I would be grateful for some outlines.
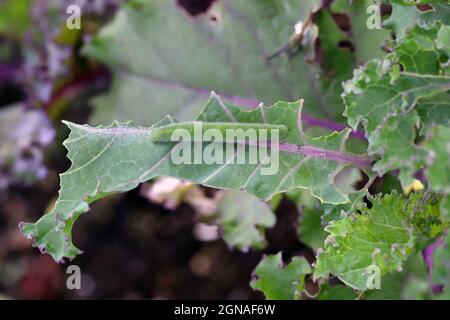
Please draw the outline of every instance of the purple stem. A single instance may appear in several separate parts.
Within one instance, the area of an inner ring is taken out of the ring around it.
[[[433,294],[437,294],[442,293],[443,288],[443,284],[434,284],[432,283],[433,261],[433,257],[435,252],[443,243],[444,239],[443,237],[439,237],[435,242],[429,245],[422,250],[422,255],[428,269],[428,280],[431,286]]]
[[[422,169],[419,169],[415,174],[415,178],[419,180],[423,183],[425,184],[427,180],[426,176],[425,175],[425,171],[422,167]]]
[[[366,168],[371,166],[372,160],[364,156],[342,152],[340,151],[328,150],[315,147],[308,145],[304,145],[302,146],[294,144],[288,143],[279,143],[278,150],[288,153],[301,154],[308,157],[324,159],[346,164],[354,165],[356,167],[362,168]],[[264,142],[264,146],[269,146],[272,148],[276,148],[269,140],[268,142]],[[261,145],[261,142],[248,142],[249,145]]]
[[[336,151],[323,149],[307,145],[301,146],[293,144],[285,143],[280,143],[278,148],[282,151],[290,153],[296,153],[311,157],[318,158],[335,161],[340,163],[351,164],[357,167],[361,167],[363,168],[371,166],[372,160],[368,158],[362,156]]]
[[[327,129],[331,131],[341,131],[348,127],[347,126],[328,120],[316,118],[310,115],[303,113],[302,118],[304,122],[311,126],[319,127]],[[365,134],[363,130],[357,130],[351,132],[351,136],[358,139],[365,140]]]

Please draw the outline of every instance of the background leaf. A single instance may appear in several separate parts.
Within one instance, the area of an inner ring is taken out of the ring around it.
[[[263,249],[266,245],[266,241],[264,235],[265,229],[273,227],[275,223],[275,216],[268,205],[262,202],[256,198],[242,191],[230,190],[225,193],[218,203],[218,209],[217,220],[223,233],[223,238],[230,247],[236,247],[245,252],[251,248],[258,249]]]
[[[286,266],[283,264],[281,252],[275,255],[274,255],[265,256],[261,262],[259,263],[254,272],[256,278],[250,284],[253,289],[258,290],[264,293],[266,299],[271,300],[292,300],[297,296],[299,296],[304,288],[304,277],[312,272],[310,265],[304,257],[294,257],[290,263]]]
[[[109,123],[114,120],[125,121],[132,120],[141,125],[150,125],[168,113],[182,120],[192,120],[194,116],[206,102],[210,91],[214,90],[227,100],[236,104],[255,107],[261,102],[270,105],[280,100],[292,101],[301,97],[308,101],[306,113],[321,118],[342,120],[341,82],[350,77],[356,59],[349,48],[342,48],[339,44],[353,40],[346,31],[340,30],[330,10],[315,11],[322,5],[318,0],[259,1],[235,0],[217,0],[205,14],[189,17],[172,1],[151,1],[134,0],[123,6],[112,23],[106,27],[83,49],[86,54],[107,64],[114,72],[114,80],[109,93],[95,99],[94,115],[91,119],[92,124]],[[313,12],[316,24],[307,30],[305,40],[297,53],[287,58],[283,56],[268,60],[269,56],[284,46],[293,34],[295,25],[306,20]],[[378,45],[387,34],[384,30],[376,30],[361,36],[361,40]],[[361,24],[365,18],[356,9],[350,19],[355,19],[354,32],[362,32]],[[359,56],[362,60],[382,51],[377,48]],[[321,42],[320,57],[314,56],[317,44],[316,37]],[[361,50],[367,46],[361,44]]]

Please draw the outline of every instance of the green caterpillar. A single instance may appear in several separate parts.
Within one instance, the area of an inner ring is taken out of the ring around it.
[[[241,123],[219,122],[207,122],[195,121],[193,122],[183,122],[167,125],[153,129],[152,134],[152,141],[157,142],[178,142],[182,140],[187,142],[191,141],[195,142],[212,141],[212,137],[213,135],[216,139],[219,134],[225,142],[234,142],[236,137],[244,135],[245,136],[252,140],[252,135],[255,140],[261,139],[261,135],[270,140],[273,136],[273,130],[278,130],[277,138],[288,131],[287,127],[283,125],[279,125],[260,123]],[[175,131],[180,130],[178,133]],[[265,130],[265,132],[259,130]]]

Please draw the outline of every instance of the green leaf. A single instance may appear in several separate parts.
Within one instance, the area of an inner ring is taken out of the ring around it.
[[[443,299],[447,300],[450,299],[450,237],[447,235],[442,246],[441,246],[435,251],[433,259],[433,263],[432,284],[443,284],[444,286],[442,294],[436,296],[433,298],[439,299]]]
[[[444,1],[432,1],[435,3],[431,3],[433,10],[425,11],[426,12],[420,10],[415,6],[406,6],[399,4],[393,3],[391,16],[383,24],[384,27],[391,29],[395,32],[397,40],[401,41],[409,29],[414,26],[428,24],[438,21],[448,25],[450,24],[450,5]]]
[[[333,13],[337,13],[348,17],[351,24],[351,36],[349,40],[351,43],[357,63],[360,64],[374,58],[380,58],[384,55],[382,48],[386,39],[389,39],[390,31],[383,28],[379,29],[369,29],[367,26],[367,20],[370,15],[367,11],[368,7],[374,5],[373,0],[362,0],[354,1],[351,3],[347,0],[336,0],[332,2],[331,7]]]
[[[445,195],[441,201],[441,205],[440,209],[443,216],[446,217],[447,220],[450,219],[450,195],[448,194],[446,195]]]
[[[402,65],[402,70],[408,72],[427,75],[436,75],[440,74],[440,63],[447,58],[445,57],[441,58],[442,54],[438,47],[438,34],[447,28],[439,23],[427,26],[422,26],[416,25],[409,30],[406,36],[399,42],[395,45],[394,60]]]
[[[266,246],[266,241],[264,235],[265,228],[271,228],[275,223],[275,216],[268,205],[243,191],[232,190],[225,193],[218,203],[218,214],[217,221],[221,227],[223,234],[223,238],[230,247],[236,247],[242,251],[247,252],[250,248],[261,249]]]
[[[449,106],[447,92],[450,88],[450,78],[442,67],[442,61],[447,59],[437,47],[437,34],[445,27],[438,23],[423,27],[418,25],[414,26],[400,42],[395,44],[393,48],[394,52],[386,56],[384,60],[372,60],[360,69],[355,70],[353,79],[345,83],[343,97],[346,107],[344,114],[348,119],[349,125],[355,129],[361,124],[364,126],[369,143],[368,154],[382,157],[375,165],[374,170],[381,176],[391,170],[400,169],[400,178],[403,185],[411,184],[414,173],[426,164],[427,152],[415,143],[417,128],[422,127],[422,134],[426,131],[425,125],[435,122],[440,123],[445,123],[449,121],[447,110]],[[421,125],[421,120],[426,121]]]
[[[430,156],[428,160],[429,166],[427,174],[431,190],[442,192],[450,195],[450,128],[440,126],[436,126],[430,130],[430,136],[424,144],[424,147],[430,152]]]
[[[317,199],[311,195],[311,194],[308,190],[302,189],[292,189],[283,194],[287,197],[286,198],[295,203],[299,208],[301,207],[305,207],[311,209],[315,208],[317,205]]]
[[[271,300],[292,300],[299,297],[304,287],[304,282],[305,276],[312,273],[310,265],[304,257],[293,257],[291,262],[286,266],[283,264],[281,252],[275,255],[265,256],[257,266],[254,272],[254,278],[250,284],[254,290],[258,290],[264,293],[266,299]]]
[[[450,60],[450,26],[446,25],[445,25],[443,26],[442,26],[437,35],[436,43],[436,47],[439,49],[444,50],[449,58]]]
[[[328,284],[325,284],[320,287],[320,291],[317,296],[317,300],[356,300],[357,298],[357,294],[351,288],[341,285],[336,285],[332,286]]]
[[[428,129],[435,125],[442,125],[450,128],[450,93],[443,93],[429,99],[423,99],[417,107],[417,111],[420,117],[421,124],[421,128],[419,133],[424,136]]]
[[[432,96],[449,90],[449,77],[442,76],[424,75],[413,73],[401,72],[394,74],[395,70],[395,66],[388,61],[376,61],[372,60],[363,67],[355,71],[353,79],[345,83],[343,97],[347,107],[345,112],[350,126],[356,129],[361,122],[368,132],[367,135],[382,127],[389,116],[394,116],[399,113],[405,113],[411,110],[420,99],[428,98]]]
[[[364,188],[364,189],[358,191],[350,195],[349,196],[349,202],[347,203],[334,205],[328,204],[322,204],[321,207],[323,209],[324,213],[322,217],[322,224],[327,225],[333,221],[337,221],[347,216],[349,212],[353,212],[360,209],[361,205],[363,208],[366,204],[362,201],[364,197],[367,193],[368,189]]]
[[[327,234],[324,230],[321,220],[321,213],[318,209],[303,208],[303,209],[299,218],[299,224],[297,230],[298,236],[300,241],[315,251],[322,246]]]
[[[407,200],[396,192],[392,192],[390,195],[369,197],[369,201],[373,204],[371,208],[360,208],[360,211],[339,220],[330,223],[325,229],[329,234],[324,245],[324,250],[318,250],[314,279],[326,278],[331,274],[337,277],[347,285],[355,289],[363,291],[369,288],[370,278],[378,269],[380,276],[391,272],[400,271],[408,256],[438,236],[447,226],[440,221],[440,215],[438,207],[439,202],[435,196],[429,197],[419,193],[411,194]]]
[[[421,252],[417,252],[408,257],[403,266],[403,272],[388,273],[381,277],[380,289],[365,291],[363,297],[368,300],[389,300],[412,299],[424,298],[425,291],[424,293],[423,283],[427,281],[427,268],[423,258]]]
[[[172,155],[192,151],[192,155],[205,145],[201,142],[153,142],[152,131],[167,131],[166,126],[174,123],[173,119],[169,117],[150,128],[138,127],[128,123],[114,123],[110,126],[93,127],[65,122],[72,131],[64,144],[68,150],[68,157],[72,162],[70,169],[61,176],[59,197],[53,210],[42,218],[35,224],[26,224],[22,226],[23,234],[34,241],[37,246],[51,254],[56,261],[65,257],[72,258],[79,252],[71,242],[71,231],[73,223],[80,214],[88,210],[88,203],[114,192],[123,192],[133,189],[139,184],[157,176],[169,176],[217,188],[228,189],[243,189],[260,199],[269,200],[273,195],[295,188],[311,189],[312,194],[323,202],[334,203],[344,203],[348,201],[348,196],[340,191],[334,184],[334,177],[344,168],[351,165],[367,169],[370,164],[370,160],[362,156],[351,154],[345,150],[345,143],[349,134],[349,129],[326,136],[311,138],[304,134],[298,122],[301,118],[302,101],[292,103],[280,102],[269,108],[261,107],[247,112],[223,101],[214,93],[205,108],[198,116],[197,121],[207,124],[219,122],[218,127],[222,127],[228,122],[234,125],[239,122],[250,124],[253,123],[285,126],[288,132],[281,135],[279,146],[273,145],[270,157],[267,166],[261,162],[241,164],[236,161],[237,154],[244,152],[245,159],[249,159],[250,150],[260,155],[261,147],[267,151],[267,144],[260,147],[256,144],[250,144],[245,148],[226,156],[222,163],[202,164],[175,164],[172,160]],[[212,146],[225,147],[222,143],[210,142]],[[192,122],[186,125],[192,128]]]
[[[282,5],[272,1],[217,1],[210,10],[210,15],[200,15],[192,19],[185,15],[176,2],[160,0],[150,2],[134,0],[123,6],[112,23],[103,29],[84,50],[87,54],[108,64],[115,71],[115,79],[111,93],[97,100],[96,114],[92,120],[96,124],[115,120],[134,120],[137,124],[148,125],[169,113],[182,120],[191,120],[207,100],[210,91],[215,90],[230,101],[254,104],[260,102],[273,103],[280,99],[296,99],[301,90],[292,87],[297,81],[285,76],[290,67],[298,68],[298,74],[308,74],[310,68],[300,59],[287,63],[283,61],[267,62],[265,58],[284,44],[292,33],[296,22],[306,18],[310,11],[318,5],[319,1],[289,1]],[[215,15],[216,21],[211,21],[211,15]],[[127,110],[122,107],[124,102],[128,105]]]
[[[429,298],[430,286],[428,282],[424,279],[419,279],[411,278],[406,284],[401,293],[401,298],[405,300],[425,300]]]
[[[428,166],[426,173],[428,178],[429,188],[434,191],[442,193],[444,195],[441,201],[440,209],[442,214],[446,221],[450,221],[450,128],[442,126],[436,126],[431,128],[428,136],[424,143],[424,147],[428,150],[429,154],[427,160]]]
[[[349,202],[347,203],[334,205],[322,203],[320,208],[324,211],[321,219],[323,225],[328,225],[332,221],[336,221],[347,216],[353,212],[355,212],[361,208],[364,208],[366,205],[363,201],[364,196],[367,194],[369,188],[373,182],[376,176],[369,177],[369,179],[365,186],[359,190],[353,189],[353,186],[356,182],[360,180],[360,172],[358,171],[356,177],[355,174],[356,169],[351,171],[347,171],[348,175],[346,178],[348,180],[347,183],[351,181],[351,189],[348,191],[353,190],[353,192],[348,192],[349,196]],[[345,173],[345,170],[339,174]]]
[[[375,131],[370,140],[369,152],[372,154],[382,154],[383,156],[372,168],[381,175],[397,168],[401,168],[400,179],[403,185],[408,185],[412,183],[414,174],[417,170],[425,165],[427,153],[423,148],[415,145],[416,129],[419,125],[419,116],[414,112],[409,117],[401,116],[397,116],[388,118],[382,130]]]
[[[301,189],[294,189],[285,193],[286,197],[297,205],[299,213],[297,231],[298,239],[303,243],[315,251],[322,246],[323,242],[327,235],[321,222],[322,212],[318,207],[318,201],[307,190]]]
[[[401,72],[394,74],[396,66],[388,61],[376,61],[372,60],[362,68],[355,70],[354,77],[352,80],[345,83],[343,98],[346,103],[346,109],[345,114],[351,127],[357,128],[360,123],[363,124],[369,135],[377,129],[380,129],[385,123],[388,117],[396,115],[398,113],[405,113],[411,110],[420,99],[428,98],[432,96],[449,90],[449,77],[428,75],[423,75],[415,73]]]
[[[339,44],[351,41],[350,37],[343,31],[339,28],[329,10],[321,10],[315,14],[315,19],[318,30],[318,41],[320,41],[320,49],[322,57],[321,65],[321,69],[315,70],[321,75],[321,79],[318,83],[320,90],[321,99],[331,106],[340,108],[342,101],[340,97],[342,89],[342,82],[351,77],[352,71],[355,64],[355,57],[349,48],[341,48]],[[327,111],[328,118],[332,117]]]
[[[299,52],[289,58],[281,56],[268,61],[269,56],[287,44],[294,32],[296,23],[306,20],[309,15],[321,6],[321,0],[289,0],[285,1],[233,0],[216,1],[206,14],[193,17],[186,16],[175,1],[156,0],[152,1],[132,0],[123,5],[113,21],[101,30],[83,50],[86,54],[107,64],[114,71],[114,79],[110,93],[94,99],[95,110],[90,122],[94,124],[109,123],[114,120],[125,121],[131,120],[140,125],[150,125],[169,113],[181,120],[192,120],[206,102],[210,91],[214,90],[229,101],[239,105],[256,107],[261,100],[269,106],[278,101],[292,101],[301,96],[309,102],[305,112],[320,117],[342,120],[343,103],[339,98],[341,91],[340,82],[351,76],[354,59],[348,50],[337,46],[340,40],[349,39],[338,28],[327,12],[321,13],[318,21],[319,35],[322,42],[327,45],[325,57],[328,66],[332,67],[332,72],[321,73],[320,66],[312,62],[310,53],[314,50],[317,28],[311,27]]]
[[[0,33],[5,34],[16,37],[21,37],[28,27],[30,22],[30,8],[31,0],[23,0],[19,1],[9,0],[5,0],[0,2]]]

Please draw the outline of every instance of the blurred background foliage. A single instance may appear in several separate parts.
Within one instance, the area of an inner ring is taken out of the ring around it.
[[[250,288],[249,280],[262,255],[283,252],[283,259],[288,262],[292,256],[304,256],[310,263],[325,237],[317,201],[304,191],[297,190],[276,198],[269,204],[256,203],[245,194],[220,192],[168,179],[161,179],[123,195],[112,196],[93,205],[91,212],[81,218],[74,231],[74,242],[86,252],[74,261],[82,270],[82,290],[69,291],[66,287],[65,265],[57,265],[48,255],[42,255],[18,234],[18,221],[34,221],[53,204],[58,188],[58,174],[69,167],[62,143],[68,132],[59,120],[64,119],[78,123],[107,124],[114,120],[134,120],[145,126],[169,113],[188,120],[202,106],[212,89],[238,104],[253,108],[262,101],[268,105],[280,99],[291,100],[305,97],[309,134],[323,134],[331,125],[342,127],[341,81],[350,78],[354,68],[365,61],[383,55],[383,42],[390,36],[387,30],[368,30],[365,26],[365,8],[370,1],[357,1],[352,7],[346,0],[326,1],[306,0],[272,1],[154,0],[152,6],[143,6],[144,0],[123,1],[119,0],[0,0],[0,297],[33,299],[60,298],[184,298],[193,299],[264,298]],[[422,299],[430,295],[426,267],[420,256],[409,260],[405,272],[388,276],[384,282],[393,287],[367,293],[365,298],[399,298]],[[299,53],[269,60],[264,59],[287,42],[297,21],[305,19],[312,14],[316,26],[305,40]],[[319,299],[356,298],[356,294],[336,281],[320,295]],[[65,24],[67,17],[66,8],[71,4],[79,5],[82,12],[82,30],[69,30]],[[396,179],[387,176],[376,181],[372,188],[376,192],[399,187]],[[348,189],[356,180],[362,186],[365,178],[350,172],[341,181]],[[351,139],[350,148],[357,152],[365,149],[365,141]],[[383,17],[389,16],[390,8],[386,4],[382,8]],[[308,280],[310,291],[317,290],[317,285]]]

